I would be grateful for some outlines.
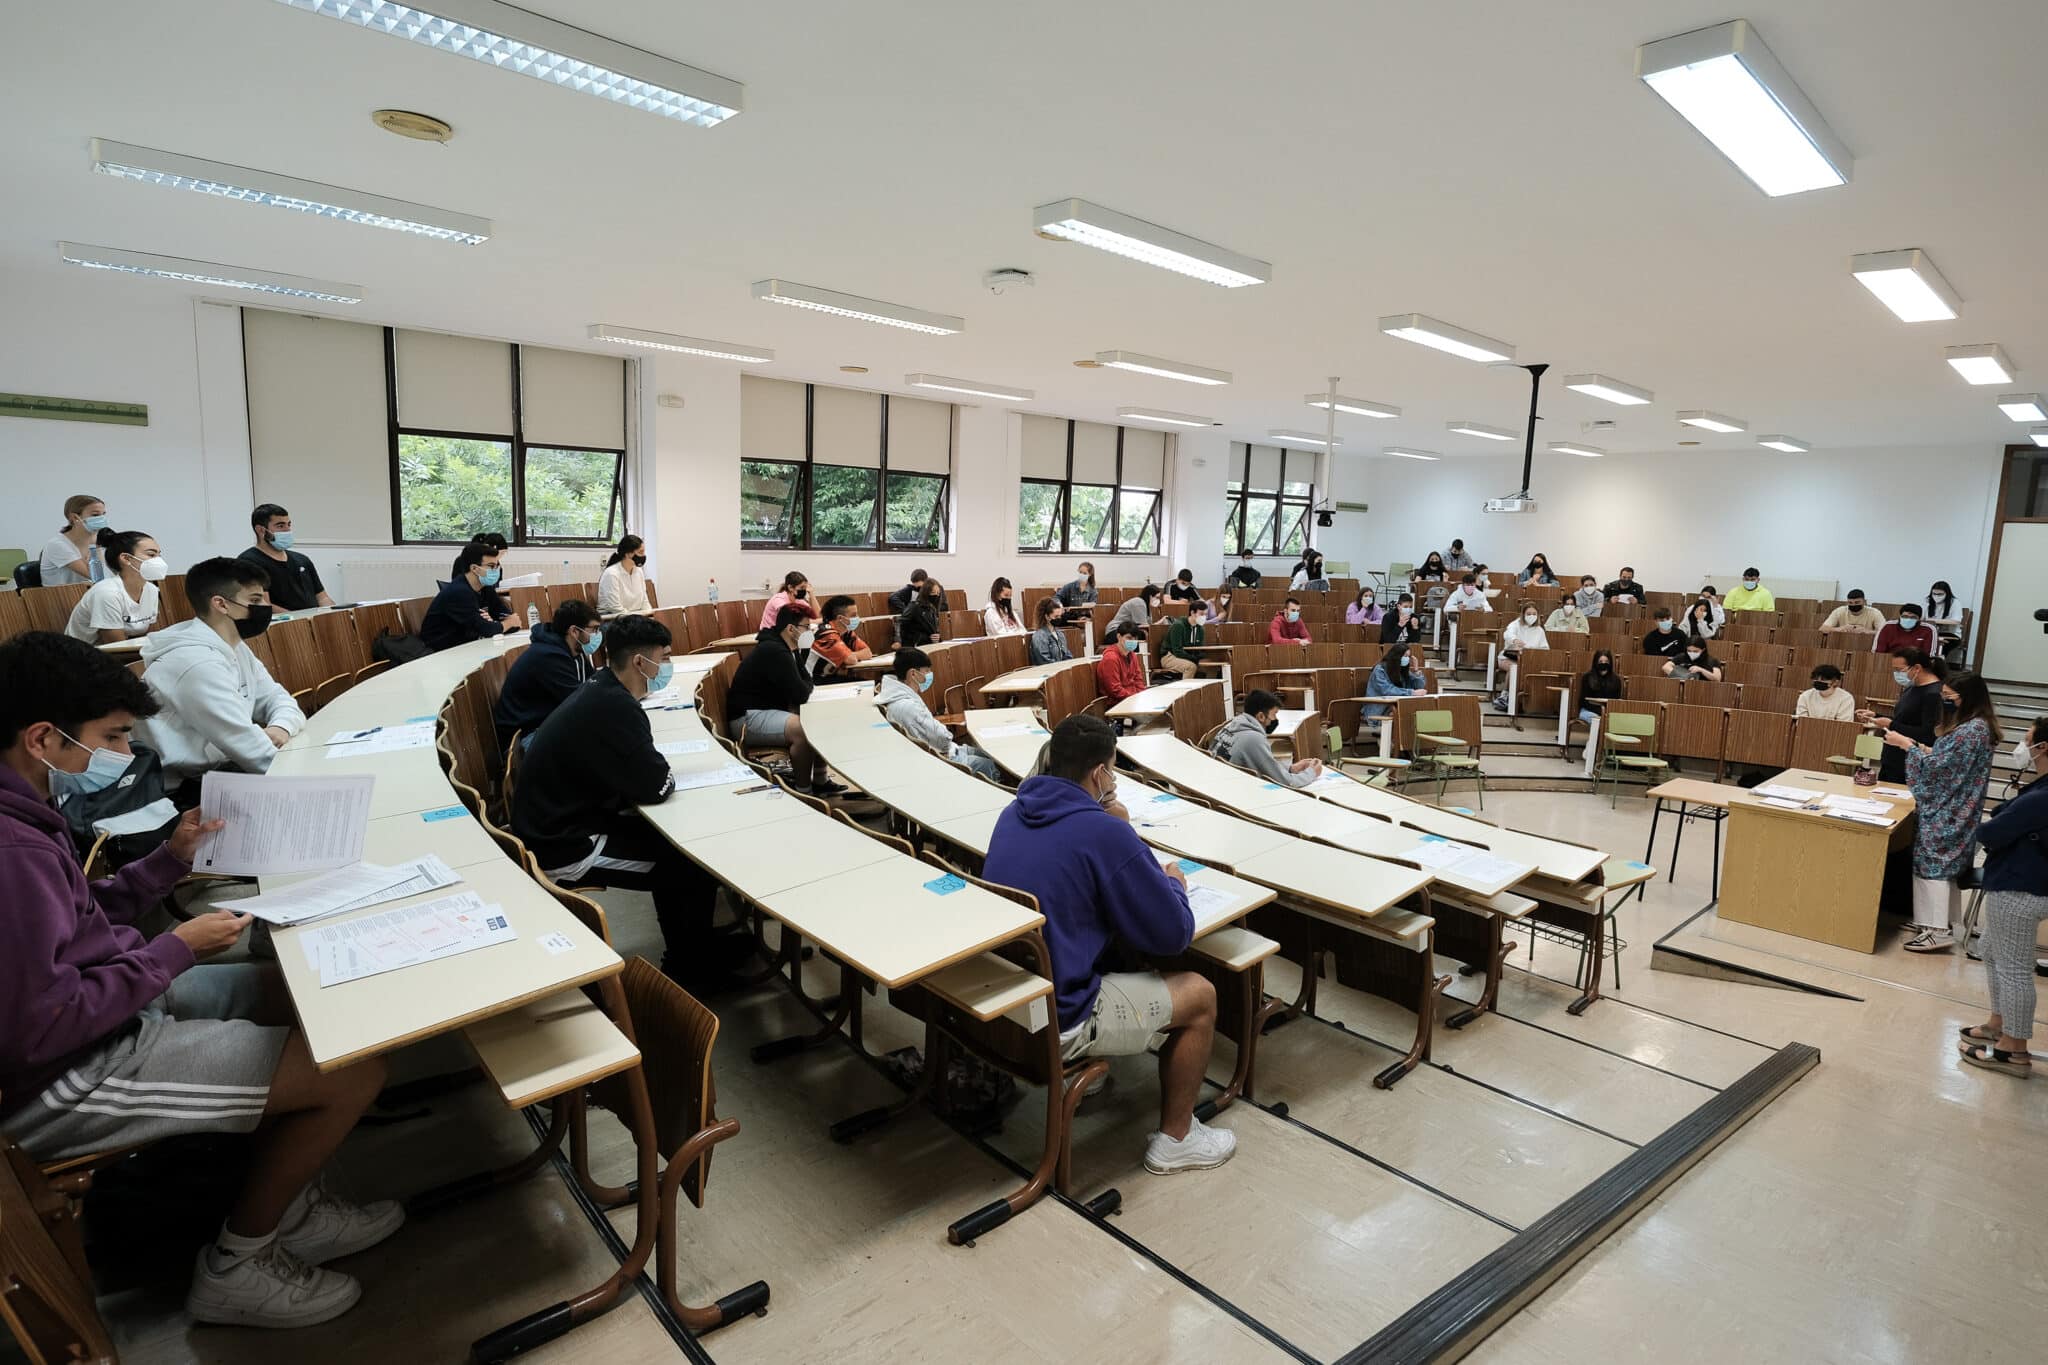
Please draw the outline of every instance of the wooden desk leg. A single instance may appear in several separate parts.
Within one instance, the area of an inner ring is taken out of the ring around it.
[[[546,1164],[560,1148],[570,1129],[572,1099],[562,1095],[551,1102],[548,1131],[532,1152],[507,1166],[474,1173],[419,1192],[405,1201],[408,1213],[414,1215],[433,1212],[476,1194],[525,1179]]]

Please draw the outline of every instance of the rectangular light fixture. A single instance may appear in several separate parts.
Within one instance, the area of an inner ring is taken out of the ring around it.
[[[2048,447],[2048,425],[2038,425],[2030,428],[2029,435],[2034,444],[2039,447]]]
[[[1629,406],[1649,404],[1654,398],[1654,392],[1596,373],[1567,376],[1562,381],[1565,388],[1612,403]]]
[[[1078,199],[1065,199],[1037,207],[1032,214],[1036,233],[1095,247],[1133,260],[1180,273],[1205,282],[1231,288],[1265,283],[1272,277],[1270,264],[1142,220]]]
[[[429,0],[431,10],[375,0],[281,0],[290,7],[362,27],[693,126],[711,128],[741,111],[744,88],[742,84],[496,0]]]
[[[1438,454],[1417,449],[1397,446],[1384,446],[1380,452],[1384,455],[1419,461],[1436,461],[1441,458]]]
[[[1230,384],[1232,376],[1229,372],[1204,368],[1124,350],[1110,350],[1096,353],[1098,365],[1210,386]]]
[[[1400,407],[1368,400],[1340,396],[1335,397],[1334,406],[1338,412],[1380,419],[1398,418],[1401,413]],[[1332,400],[1327,393],[1306,394],[1305,401],[1309,407],[1327,410],[1332,406]]]
[[[2016,422],[2033,422],[2048,421],[2048,407],[2039,393],[2011,393],[1998,396],[1997,404],[2007,417]]]
[[[91,140],[92,169],[103,174],[163,186],[187,189],[228,199],[280,207],[332,219],[395,230],[439,240],[472,245],[486,241],[493,228],[487,219],[269,172],[96,138]]]
[[[1852,275],[1902,321],[1914,322],[1955,319],[1959,314],[1961,299],[1919,248],[1853,255],[1850,262]]]
[[[1515,354],[1514,347],[1483,335],[1462,329],[1418,313],[1384,316],[1378,322],[1378,329],[1388,335],[1415,342],[1465,358],[1485,362],[1513,362]]]
[[[753,297],[767,301],[934,335],[958,334],[964,330],[964,321],[957,317],[930,313],[894,304],[777,279],[756,281],[752,286]]]
[[[1730,417],[1705,410],[1682,410],[1675,415],[1680,423],[1706,430],[1721,433],[1738,433],[1746,430],[1746,422],[1738,418]]]
[[[74,265],[193,283],[240,289],[323,302],[352,304],[361,302],[365,294],[361,286],[214,263],[66,242],[59,243],[61,259]]]
[[[1446,429],[1454,433],[1500,441],[1512,441],[1522,434],[1511,430],[1463,420],[1454,420],[1446,423]]]
[[[1306,432],[1283,429],[1269,429],[1267,435],[1269,440],[1284,444],[1290,443],[1326,447],[1332,443],[1323,436]],[[1334,445],[1343,445],[1342,438],[1336,438]]]
[[[774,361],[774,351],[686,336],[627,328],[608,324],[591,324],[588,328],[589,339],[748,363],[764,363]]]
[[[1210,427],[1218,424],[1217,419],[1178,412],[1137,407],[1120,407],[1116,412],[1120,419],[1194,428]]]
[[[1757,441],[1758,445],[1787,453],[1805,453],[1811,450],[1810,444],[1794,437],[1780,434],[1758,436]]]
[[[1636,74],[1704,136],[1766,195],[1774,197],[1844,184],[1850,177],[1852,159],[1847,149],[1746,20],[1738,19],[1641,45],[1637,51]]]
[[[1029,402],[1035,397],[1034,391],[1018,389],[972,381],[922,373],[914,373],[905,375],[905,384],[910,387],[927,389],[1013,402]]]
[[[1605,449],[1570,441],[1557,441],[1548,443],[1547,448],[1550,452],[1570,454],[1584,457],[1595,458],[1603,457],[1607,453]]]
[[[1943,357],[1971,385],[1982,385],[2011,382],[2012,370],[2009,360],[1999,345],[1991,344],[1947,347]]]

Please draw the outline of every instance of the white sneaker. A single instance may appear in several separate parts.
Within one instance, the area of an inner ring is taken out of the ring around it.
[[[327,1322],[353,1307],[362,1295],[361,1283],[345,1273],[308,1266],[275,1241],[261,1251],[218,1264],[215,1248],[210,1245],[199,1250],[186,1306],[188,1314],[197,1322],[277,1328],[303,1327]]]
[[[1903,946],[1905,951],[1925,954],[1950,952],[1955,945],[1951,932],[1930,928],[1919,928]]]
[[[278,1240],[285,1250],[311,1267],[358,1253],[387,1239],[406,1221],[403,1207],[396,1201],[386,1200],[358,1206],[329,1195],[317,1180],[306,1188],[287,1211]]]
[[[1144,1162],[1147,1169],[1156,1174],[1170,1174],[1185,1170],[1216,1168],[1231,1159],[1236,1147],[1235,1135],[1229,1131],[1206,1126],[1197,1118],[1191,1118],[1187,1135],[1178,1141],[1156,1130],[1149,1136]]]

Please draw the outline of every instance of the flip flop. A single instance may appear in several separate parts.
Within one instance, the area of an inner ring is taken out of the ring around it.
[[[2030,1076],[2032,1070],[2031,1061],[2018,1059],[2026,1054],[2016,1054],[1995,1048],[1976,1044],[1966,1044],[1959,1049],[1962,1060],[1971,1065],[2020,1077]]]

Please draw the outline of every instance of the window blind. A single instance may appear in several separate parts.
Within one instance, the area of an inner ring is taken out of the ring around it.
[[[805,386],[791,381],[741,375],[741,453],[744,460],[783,461],[803,461],[805,451]]]
[[[812,388],[812,456],[814,463],[874,468],[880,465],[881,399],[879,394],[816,384]]]
[[[1116,482],[1117,427],[1098,423],[1078,421],[1074,424],[1074,448],[1073,481],[1078,484],[1110,485]]]
[[[262,309],[241,310],[253,487],[256,502],[274,502],[294,511],[299,533],[307,543],[392,543],[392,516],[382,327]]]
[[[1163,489],[1168,433],[1138,428],[1123,428],[1123,451],[1122,484],[1126,487],[1153,490]]]
[[[524,440],[533,445],[607,449],[625,448],[626,359],[619,357],[527,346],[520,350],[521,417]]]
[[[395,367],[399,425],[404,428],[482,434],[510,438],[513,428],[512,357],[510,343],[400,329],[395,336]]]
[[[946,474],[950,472],[951,438],[954,409],[952,404],[891,396],[888,407],[888,464],[891,472]]]
[[[1068,423],[1064,420],[1040,415],[1027,414],[1022,416],[1021,451],[1021,475],[1026,478],[1064,480],[1066,476]]]

